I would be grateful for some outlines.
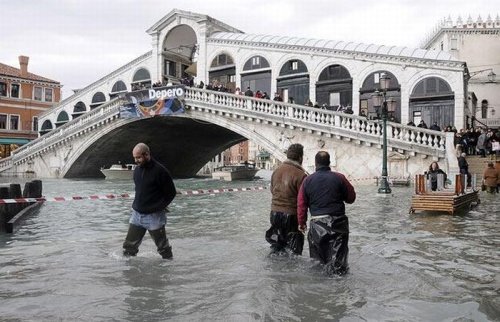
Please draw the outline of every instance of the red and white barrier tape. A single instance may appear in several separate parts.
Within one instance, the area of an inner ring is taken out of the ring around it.
[[[33,198],[27,198],[5,199],[0,199],[0,204],[30,203],[33,202],[54,202],[82,200],[95,200],[118,199],[122,199],[133,198],[135,194],[113,194],[99,195],[81,196],[59,197],[45,198],[47,197]],[[245,188],[234,188],[214,189],[210,189],[202,190],[204,189],[194,190],[182,190],[177,192],[177,194],[190,196],[191,195],[212,194],[216,194],[228,192],[252,191],[269,189],[266,187],[249,187]]]

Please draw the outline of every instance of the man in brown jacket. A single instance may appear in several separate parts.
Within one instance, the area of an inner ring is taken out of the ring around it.
[[[486,191],[489,193],[495,193],[497,188],[498,180],[498,171],[495,167],[493,163],[494,162],[488,162],[488,165],[483,174],[483,177],[484,183],[486,187]]]
[[[272,199],[270,217],[271,228],[266,233],[266,239],[271,245],[273,252],[283,251],[287,247],[291,249],[294,254],[302,254],[303,238],[302,234],[302,243],[296,243],[295,239],[300,232],[298,232],[297,209],[297,200],[298,192],[303,181],[306,176],[305,170],[301,166],[303,159],[303,146],[300,144],[291,144],[287,151],[287,158],[273,173],[271,179],[271,187]]]

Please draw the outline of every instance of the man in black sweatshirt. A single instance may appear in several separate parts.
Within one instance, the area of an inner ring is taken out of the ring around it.
[[[172,201],[177,193],[171,176],[167,169],[151,157],[150,149],[145,143],[138,143],[133,150],[133,156],[135,161],[138,166],[134,170],[135,196],[132,207],[133,209],[129,222],[129,229],[123,247],[125,256],[135,256],[138,250],[147,229],[155,242],[159,254],[165,259],[171,259],[173,255],[165,232],[166,216],[166,208]]]

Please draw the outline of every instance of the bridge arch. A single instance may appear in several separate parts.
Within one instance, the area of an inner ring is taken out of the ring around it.
[[[64,110],[63,110],[58,114],[57,119],[56,123],[55,121],[56,128],[61,126],[68,122],[69,121],[69,117],[67,112]]]
[[[279,134],[254,129],[243,123],[220,116],[214,116],[213,114],[192,110],[189,116],[181,115],[173,117],[156,117],[145,119],[117,119],[103,127],[100,135],[91,137],[67,151],[67,160],[59,171],[61,177],[97,177],[101,176],[99,169],[103,166],[108,166],[119,161],[132,163],[131,152],[134,145],[141,141],[151,146],[153,156],[168,167],[170,171],[178,177],[187,177],[193,175],[215,156],[230,147],[247,139],[252,140],[282,161],[286,158],[282,146],[276,146],[269,137]],[[169,140],[163,140],[158,138],[169,138]],[[131,142],[130,137],[136,139]],[[273,130],[279,131],[280,127]]]
[[[161,47],[162,57],[162,69],[161,67],[162,80],[173,79],[179,80],[186,76],[185,72],[196,60],[197,48],[197,36],[195,30],[190,26],[186,24],[180,24],[171,29],[164,35]]]
[[[90,108],[93,109],[101,105],[106,102],[106,98],[103,92],[96,92],[92,97]]]
[[[305,62],[298,58],[291,58],[277,66],[281,69],[277,75],[277,91],[280,92],[284,101],[290,101],[292,98],[294,103],[304,105],[310,100],[310,77],[308,68]]]
[[[117,80],[113,85],[109,94],[110,99],[112,99],[116,97],[121,93],[127,92],[127,87],[124,81],[120,80]]]
[[[331,109],[337,110],[342,107],[344,108],[348,106],[352,107],[353,103],[353,78],[347,68],[340,64],[332,64],[323,68],[319,74],[316,84],[316,100],[319,105],[326,104]]]
[[[222,50],[224,51],[219,51],[212,56],[211,60],[208,60],[210,63],[208,71],[208,76],[209,84],[212,85],[215,83],[223,84],[232,92],[234,92],[236,85],[236,68],[235,59],[233,55],[227,50]]]
[[[267,92],[270,97],[272,97],[272,68],[269,60],[262,55],[253,53],[248,55],[242,59],[242,65],[239,69],[241,78],[241,84],[240,88],[245,91],[247,87],[253,88],[255,92],[258,89],[264,92]]]
[[[146,87],[150,87],[151,85],[151,75],[148,69],[144,67],[139,67],[134,71],[132,79],[131,88],[132,91],[136,90],[141,89],[142,86]]]
[[[74,106],[72,116],[73,120],[74,119],[85,113],[86,113],[87,109],[85,103],[81,101],[78,101]]]
[[[387,97],[396,100],[396,109],[393,116],[394,116],[393,122],[401,122],[401,84],[395,75],[386,70],[378,70],[372,72],[364,78],[360,91],[360,115],[362,112],[370,119],[377,117],[377,112],[372,103],[371,98],[375,91],[380,89],[379,79],[384,72],[389,79],[390,77],[389,86],[387,90]]]
[[[46,133],[50,132],[53,128],[52,122],[49,120],[45,120],[42,124],[40,132],[40,135],[46,134]]]
[[[409,118],[416,124],[422,119],[429,127],[434,123],[443,128],[446,126],[455,124],[455,95],[450,85],[444,78],[437,76],[429,76],[421,78],[412,88],[410,96],[409,109]]]

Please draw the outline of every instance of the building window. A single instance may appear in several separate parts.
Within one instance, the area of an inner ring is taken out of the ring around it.
[[[32,126],[32,131],[33,131],[37,132],[38,130],[38,117],[36,116],[33,117]]]
[[[380,73],[375,73],[373,74],[374,78],[374,84],[378,84],[380,79]]]
[[[0,82],[0,96],[7,96],[7,84],[3,82]]]
[[[19,98],[20,94],[20,85],[18,84],[11,84],[11,97],[15,98]]]
[[[48,102],[52,102],[53,100],[53,92],[52,88],[45,88],[45,101]]]
[[[298,61],[292,61],[290,65],[291,70],[298,70]]]
[[[7,129],[7,115],[5,114],[0,114],[0,129]]]
[[[260,63],[260,57],[253,57],[252,60],[252,64],[253,66],[261,64]]]
[[[35,87],[34,90],[34,100],[41,101],[42,101],[42,97],[43,89],[42,87]]]
[[[236,75],[229,75],[229,82],[235,83],[236,81]]]
[[[451,39],[450,48],[452,50],[458,50],[458,39],[454,38]]]
[[[19,115],[10,115],[10,130],[19,130]]]

